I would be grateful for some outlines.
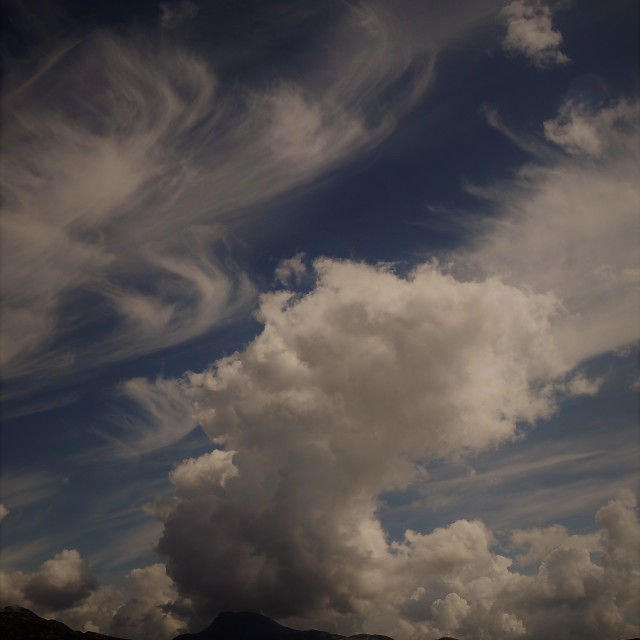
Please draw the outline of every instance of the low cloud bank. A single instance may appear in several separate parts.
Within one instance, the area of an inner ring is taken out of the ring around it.
[[[597,532],[572,536],[562,525],[512,531],[506,543],[498,545],[492,532],[479,520],[460,520],[425,535],[409,530],[401,541],[389,544],[371,519],[362,521],[359,532],[347,521],[343,528],[351,528],[349,553],[343,553],[340,571],[328,556],[325,577],[314,586],[338,592],[342,586],[343,599],[334,598],[328,610],[309,610],[305,616],[280,615],[282,621],[299,628],[315,627],[349,634],[361,630],[388,634],[400,640],[450,635],[480,640],[491,638],[509,640],[515,637],[531,640],[582,638],[596,640],[606,637],[630,637],[638,634],[636,594],[640,586],[640,532],[635,495],[625,489],[596,512]],[[195,602],[185,597],[160,563],[129,572],[122,590],[99,585],[76,550],[64,550],[33,574],[0,573],[2,604],[21,603],[42,615],[56,618],[73,627],[137,639],[152,636],[167,640],[190,626],[194,631],[204,627],[212,616],[234,604],[230,598]],[[234,579],[220,563],[207,565],[201,562],[200,586]],[[211,507],[196,496],[181,498],[172,516],[174,523],[196,503],[202,510],[201,525],[211,514]],[[214,548],[220,543],[213,525],[198,532],[191,527],[189,544]],[[248,594],[257,587],[268,558],[254,554],[253,571],[243,574]],[[65,602],[48,598],[51,589],[69,596]],[[305,542],[308,558],[321,533]],[[261,611],[275,614],[264,596]],[[247,608],[246,600],[236,602],[236,608]],[[290,564],[305,559],[291,555]],[[210,481],[215,491],[220,478]],[[184,468],[193,467],[193,461],[185,461]],[[183,480],[176,480],[176,494]],[[248,544],[246,537],[236,543]],[[289,543],[296,532],[289,532]]]

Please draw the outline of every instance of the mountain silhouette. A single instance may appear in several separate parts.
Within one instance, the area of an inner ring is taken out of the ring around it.
[[[260,614],[249,612],[224,612],[219,614],[209,627],[201,632],[177,636],[174,640],[342,640],[347,637],[337,634],[315,630],[300,631],[283,626],[267,617]],[[351,640],[393,640],[387,636],[366,634],[359,634],[354,636],[350,636]]]
[[[373,634],[359,634],[347,636],[316,630],[301,631],[286,627],[263,615],[250,612],[223,612],[218,615],[208,628],[196,633],[178,635],[174,640],[394,640],[388,636]],[[127,640],[93,632],[83,632],[75,630],[58,621],[44,619],[28,609],[17,606],[9,606],[0,611],[0,639],[5,640]],[[451,637],[443,637],[438,640],[457,640]],[[150,637],[144,640],[156,640]],[[637,637],[629,640],[639,640]]]
[[[0,637],[4,640],[126,640],[93,632],[83,632],[75,630],[58,621],[44,619],[28,609],[17,606],[7,606],[0,613]]]

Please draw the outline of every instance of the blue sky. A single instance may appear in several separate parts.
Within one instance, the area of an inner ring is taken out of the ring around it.
[[[468,638],[624,637],[638,635],[638,613],[630,595],[640,579],[638,549],[638,190],[637,5],[631,1],[599,2],[215,2],[57,3],[7,2],[4,21],[2,283],[2,599],[83,629],[135,638],[201,629],[221,610],[257,610],[295,627],[388,634],[399,640],[448,636]]]

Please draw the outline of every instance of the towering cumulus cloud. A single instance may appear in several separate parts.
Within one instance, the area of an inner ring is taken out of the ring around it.
[[[460,283],[434,265],[423,265],[404,280],[385,269],[355,263],[321,260],[314,263],[318,279],[314,290],[298,300],[287,292],[263,296],[259,314],[266,328],[245,350],[215,363],[209,371],[187,376],[184,390],[197,402],[198,419],[211,438],[234,451],[235,478],[215,459],[210,460],[211,472],[199,475],[197,493],[191,489],[196,466],[192,461],[172,474],[178,494],[186,497],[168,519],[159,550],[169,556],[169,572],[188,596],[221,609],[250,608],[278,615],[303,613],[325,606],[344,612],[357,611],[359,599],[383,594],[387,587],[384,566],[393,560],[375,512],[380,492],[405,487],[419,474],[419,460],[479,450],[515,437],[519,421],[531,422],[550,413],[553,405],[552,381],[568,371],[547,332],[548,323],[558,311],[554,297],[523,293],[498,281]],[[202,490],[205,477],[211,477],[208,491]],[[216,487],[226,478],[224,496]]]
[[[603,146],[599,157],[577,161],[561,153],[545,166],[532,165],[513,183],[488,193],[504,211],[498,223],[488,222],[487,233],[451,267],[456,276],[435,262],[421,264],[403,278],[388,267],[325,258],[314,261],[315,285],[308,293],[276,292],[262,296],[258,316],[265,328],[246,348],[218,361],[201,373],[188,373],[179,384],[194,404],[195,418],[225,453],[186,462],[174,471],[175,498],[158,502],[156,512],[166,524],[158,550],[168,557],[168,573],[200,613],[239,608],[260,610],[275,616],[307,616],[329,611],[347,618],[403,617],[408,626],[395,630],[399,634],[461,632],[478,624],[494,637],[545,637],[553,623],[570,635],[583,626],[594,638],[635,628],[626,624],[625,580],[636,582],[639,568],[629,540],[637,538],[635,499],[628,493],[598,513],[601,537],[570,537],[563,528],[514,534],[514,545],[530,549],[522,556],[540,565],[536,578],[510,570],[511,560],[492,551],[496,541],[482,522],[462,520],[428,534],[407,531],[401,540],[390,543],[376,513],[382,492],[407,488],[424,476],[424,464],[437,458],[456,460],[522,436],[527,426],[551,415],[566,395],[595,394],[600,383],[573,372],[581,361],[628,344],[635,334],[633,315],[619,314],[605,323],[603,305],[622,310],[636,298],[631,209],[637,190],[628,172],[635,159],[632,143],[611,144],[620,135],[637,136],[636,110],[622,104],[591,118]],[[614,189],[620,196],[610,203],[606,229],[598,212]],[[470,263],[475,273],[493,274],[476,281],[462,276]],[[621,538],[619,562],[609,538]],[[591,561],[592,551],[603,553],[602,565]],[[564,610],[563,601],[576,609],[575,619]]]
[[[622,595],[638,575],[631,545],[639,533],[630,493],[597,513],[603,537],[570,537],[563,528],[514,534],[514,546],[531,549],[522,559],[541,563],[537,577],[527,577],[509,569],[512,561],[491,551],[496,539],[481,521],[460,521],[426,535],[408,530],[402,540],[390,543],[377,517],[378,497],[384,491],[405,488],[423,474],[421,462],[475,452],[517,437],[520,423],[531,423],[552,413],[556,391],[567,391],[563,381],[571,366],[560,354],[549,327],[563,315],[554,297],[525,291],[492,279],[481,282],[459,282],[433,264],[424,264],[402,279],[387,268],[324,259],[315,262],[316,288],[299,298],[286,291],[263,296],[259,311],[265,329],[245,350],[220,360],[205,372],[188,374],[181,384],[198,411],[197,418],[213,440],[228,449],[183,462],[170,476],[176,488],[174,501],[159,501],[154,510],[166,525],[158,550],[168,557],[168,573],[202,615],[228,609],[253,609],[277,616],[339,615],[374,620],[406,619],[394,633],[404,636],[471,629],[476,623],[502,639],[527,632],[529,637],[546,637],[543,609],[557,611],[556,623],[580,625],[580,613],[572,623],[560,603],[569,601],[581,611],[590,607],[594,629],[625,630],[623,613],[607,623],[610,607],[625,611]],[[604,554],[603,566],[593,564],[588,552],[599,550]]]

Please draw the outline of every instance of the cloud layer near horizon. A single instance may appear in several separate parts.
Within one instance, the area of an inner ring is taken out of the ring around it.
[[[597,533],[572,535],[561,525],[512,531],[508,542],[499,549],[493,534],[480,520],[460,520],[426,534],[407,530],[404,539],[389,545],[374,527],[367,533],[369,555],[344,558],[350,569],[361,574],[348,610],[310,612],[304,619],[293,617],[283,620],[297,628],[313,627],[347,633],[357,630],[390,634],[398,640],[456,635],[470,638],[508,640],[521,636],[533,640],[582,637],[588,640],[636,635],[639,627],[627,621],[637,605],[633,596],[640,587],[640,533],[635,496],[626,489],[596,512]],[[194,617],[193,603],[181,595],[161,564],[134,570],[127,575],[124,590],[99,585],[76,550],[64,550],[33,574],[0,573],[3,603],[21,602],[44,615],[54,615],[73,627],[142,639],[150,635],[166,640],[189,626],[202,627],[209,623],[206,614]],[[189,468],[194,469],[194,462],[186,462],[175,477],[177,492],[181,491]],[[218,564],[210,566],[209,579],[225,569]],[[517,567],[530,567],[523,573]]]

